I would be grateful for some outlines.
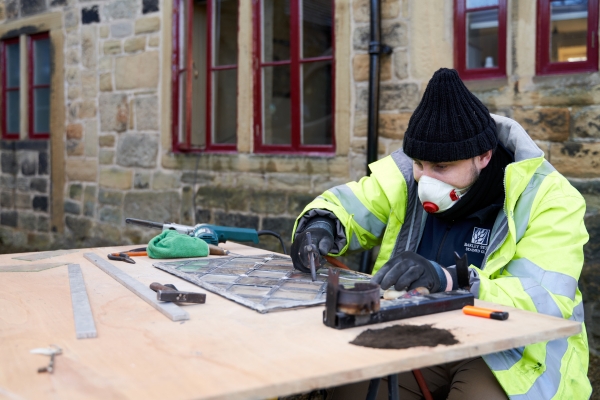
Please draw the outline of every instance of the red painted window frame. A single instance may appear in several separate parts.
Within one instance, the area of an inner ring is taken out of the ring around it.
[[[193,69],[193,57],[188,57],[186,68],[179,69],[181,51],[180,30],[180,14],[183,10],[183,4],[187,4],[187,10],[193,10],[193,0],[174,0],[173,11],[172,44],[173,48],[172,57],[172,144],[173,152],[209,152],[232,153],[237,151],[237,144],[218,144],[212,143],[212,122],[213,118],[212,85],[213,81],[212,76],[214,71],[237,69],[237,65],[213,66],[213,48],[212,44],[213,36],[213,0],[207,0],[207,31],[206,54],[207,60],[206,87],[206,124],[205,128],[206,146],[201,148],[191,146],[192,92],[191,88]],[[184,142],[179,141],[179,115],[182,99],[180,95],[180,76],[183,72],[187,74],[186,96],[184,117],[186,121],[185,138]],[[185,52],[189,54],[193,53],[193,12],[188,12],[185,30],[187,37]],[[238,20],[239,18],[239,0],[238,1]]]
[[[550,6],[551,0],[538,0],[537,7],[537,24],[536,47],[536,74],[541,75],[562,74],[598,71],[598,12],[598,0],[588,0],[588,22],[587,45],[587,60],[575,62],[550,62]]]
[[[253,64],[254,74],[254,153],[280,154],[319,155],[335,153],[335,29],[335,0],[330,0],[332,5],[332,55],[323,57],[313,57],[305,59],[300,59],[300,8],[301,0],[290,0],[290,61],[282,61],[262,62],[262,17],[261,12],[262,0],[253,0],[253,14],[254,60]],[[331,120],[332,128],[332,143],[328,145],[301,145],[300,141],[301,133],[301,114],[300,110],[301,102],[300,71],[300,64],[330,60],[332,64],[332,74],[331,78],[332,92],[332,116]],[[267,145],[262,142],[263,124],[262,81],[262,68],[277,65],[290,65],[291,117],[291,145]]]
[[[507,0],[498,0],[498,5],[466,9],[466,0],[455,0],[454,5],[454,62],[455,68],[463,80],[471,80],[497,78],[501,78],[506,77],[506,72],[507,14]],[[491,9],[498,9],[498,67],[469,69],[466,68],[466,27],[467,13],[477,11],[493,10]]]
[[[41,88],[50,88],[52,84],[38,85],[34,85],[34,55],[33,46],[35,41],[40,40],[49,39],[49,33],[47,32],[35,34],[27,36],[28,78],[28,109],[29,131],[29,139],[50,139],[50,132],[35,132],[34,127],[35,112],[34,89]]]
[[[6,52],[6,46],[12,44],[17,43],[17,45],[20,41],[19,37],[11,38],[0,41],[1,45],[0,50],[0,68],[2,83],[2,94],[1,92],[2,100],[2,108],[1,119],[0,123],[2,124],[2,139],[11,140],[15,139],[19,139],[21,133],[13,134],[7,134],[7,101],[6,99],[8,90],[20,90],[20,83],[18,88],[7,89],[7,83]]]

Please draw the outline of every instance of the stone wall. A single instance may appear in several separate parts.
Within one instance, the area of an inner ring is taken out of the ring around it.
[[[49,148],[47,140],[24,141],[8,141],[0,140],[0,249],[18,247],[32,251],[38,250],[45,247],[50,238],[51,225],[49,217],[50,207],[49,196],[50,190],[49,167]]]

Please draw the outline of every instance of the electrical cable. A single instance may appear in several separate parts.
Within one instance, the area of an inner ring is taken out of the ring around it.
[[[265,235],[269,235],[274,236],[279,239],[281,245],[283,250],[283,253],[287,255],[286,248],[282,239],[280,235],[273,231],[267,230],[261,230],[256,232],[258,236]]]

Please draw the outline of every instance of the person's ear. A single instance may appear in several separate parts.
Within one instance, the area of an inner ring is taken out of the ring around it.
[[[475,164],[479,170],[480,170],[486,167],[489,163],[492,157],[493,150],[489,150],[488,151],[480,155],[475,157]]]

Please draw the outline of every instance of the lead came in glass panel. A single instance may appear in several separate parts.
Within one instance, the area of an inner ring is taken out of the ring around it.
[[[290,81],[290,69],[288,65],[283,66],[265,67],[263,69],[264,106],[263,111],[264,143],[272,145],[289,145],[291,142],[291,104]]]
[[[306,63],[302,65],[303,86],[302,111],[302,144],[309,145],[327,145],[332,144],[332,85],[331,78],[332,70],[330,61],[316,62]]]
[[[193,272],[186,272],[186,265],[192,265],[201,261],[196,259],[171,262],[157,262],[154,266],[231,300],[262,313],[277,309],[284,309],[322,304],[325,303],[328,268],[321,268],[317,271],[318,281],[313,283],[309,274],[293,270],[290,258],[271,254],[250,257],[234,256],[204,259],[208,264],[205,270],[211,270],[203,275]],[[340,270],[340,282],[352,284],[360,281],[365,282],[370,281],[370,276],[352,271]],[[271,264],[279,269],[273,270],[263,269]],[[225,270],[229,274],[222,274]]]
[[[214,128],[213,133],[213,144],[236,144],[237,88],[237,69],[231,69],[227,70],[213,71],[214,82],[213,89],[213,113],[214,117],[213,124]]]
[[[326,56],[332,56],[332,6],[333,2],[329,0],[302,0],[302,58]]]
[[[272,298],[277,299],[287,299],[300,301],[301,300],[307,301],[311,300],[315,300],[317,298],[318,292],[300,291],[296,291],[286,290],[283,288],[278,289],[272,296]]]
[[[253,297],[261,297],[267,294],[272,289],[269,287],[250,286],[238,285],[233,285],[229,290],[231,293],[239,295],[244,297],[248,296]]]
[[[20,58],[19,43],[14,43],[6,46],[6,69],[7,67],[6,80],[7,88],[16,88],[20,86]]]
[[[239,279],[239,275],[223,275],[207,274],[201,278],[201,282],[202,281],[213,283],[232,283]]]
[[[278,285],[279,283],[279,279],[275,278],[275,279],[270,278],[258,277],[241,277],[235,282],[238,284],[250,285],[261,286],[271,286]]]
[[[290,60],[290,5],[289,0],[263,0],[262,27],[263,34],[262,47],[263,61],[266,62]]]
[[[562,0],[551,2],[550,47],[550,62],[570,62],[587,61],[587,42],[588,20],[588,0]]]
[[[498,67],[498,9],[472,12],[467,13],[466,58],[466,63],[467,69],[484,68],[491,68]]]
[[[49,110],[50,94],[50,88],[38,88],[34,90],[34,131],[37,133],[48,133],[49,131],[50,114]]]
[[[238,31],[237,27],[238,15],[238,0],[216,0],[214,3],[215,10],[214,39],[214,65],[218,66],[223,65],[233,65],[237,64],[237,35]]]
[[[6,114],[7,122],[7,134],[18,134],[20,131],[20,93],[18,89],[13,91],[7,91],[6,96],[7,106],[6,104],[7,116]]]
[[[260,270],[256,270],[250,273],[249,272],[249,276],[258,277],[273,278],[277,278],[277,279],[285,277],[287,275],[287,271],[272,271],[264,270],[261,268]],[[289,268],[286,269],[289,270]]]
[[[33,41],[34,51],[34,85],[50,85],[50,56],[49,39],[41,39]]]

